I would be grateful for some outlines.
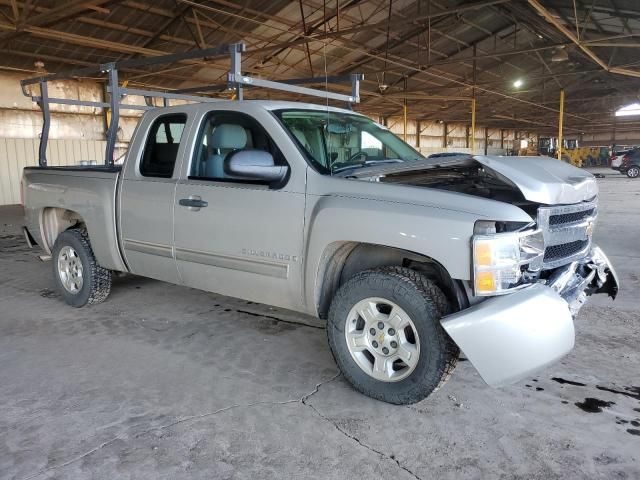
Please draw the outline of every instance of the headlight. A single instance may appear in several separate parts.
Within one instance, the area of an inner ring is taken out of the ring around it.
[[[536,271],[541,269],[544,251],[544,242],[541,230],[526,230],[514,232],[474,235],[473,242],[474,292],[476,296],[486,296],[503,294],[514,288],[522,286],[522,270]]]

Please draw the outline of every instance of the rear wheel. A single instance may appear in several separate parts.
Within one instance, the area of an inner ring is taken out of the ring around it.
[[[359,391],[373,398],[396,404],[410,404],[422,400],[438,388],[448,377],[455,366],[459,351],[440,324],[440,317],[450,311],[450,305],[442,292],[435,284],[418,273],[409,269],[397,267],[389,267],[361,272],[342,285],[334,297],[329,314],[327,330],[330,348],[339,367],[348,381]]]
[[[640,167],[638,166],[631,166],[627,171],[626,173],[629,178],[636,178],[640,176]]]
[[[88,236],[85,230],[71,229],[61,233],[56,240],[52,253],[54,280],[58,290],[65,302],[74,307],[80,307],[90,304],[100,303],[106,299],[110,292],[111,284],[111,272],[98,264],[91,248]]]

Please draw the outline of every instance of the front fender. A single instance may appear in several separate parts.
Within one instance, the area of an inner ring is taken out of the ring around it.
[[[413,205],[401,205],[394,203],[365,199],[337,197],[321,197],[307,204],[307,239],[305,257],[305,281],[306,303],[311,313],[315,314],[316,297],[322,279],[319,271],[324,257],[335,251],[336,246],[350,242],[371,244],[395,248],[435,259],[455,279],[469,280],[471,276],[470,240],[477,217],[471,214]]]
[[[453,279],[471,280],[471,252],[470,241],[475,223],[478,219],[532,222],[531,217],[515,205],[459,193],[414,186],[358,180],[321,175],[308,168],[307,199],[305,211],[305,267],[304,280],[305,302],[310,313],[316,314],[315,294],[322,279],[317,277],[323,256],[335,246],[349,242],[364,243],[390,247],[429,257],[439,263]]]

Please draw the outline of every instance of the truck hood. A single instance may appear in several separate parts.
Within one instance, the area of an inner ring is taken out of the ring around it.
[[[393,182],[402,183],[403,179],[407,179],[407,183],[411,183],[412,173],[416,176],[435,175],[440,171],[453,171],[457,169],[468,169],[480,165],[486,174],[517,189],[527,201],[542,204],[572,204],[591,199],[598,194],[597,182],[592,174],[569,164],[549,157],[511,157],[476,155],[459,155],[461,156],[419,160],[411,162],[395,163],[367,167],[351,170],[343,176],[373,181],[387,181],[394,177]],[[450,176],[448,189],[452,190]],[[469,176],[463,177],[468,180]],[[428,183],[423,184],[428,187]]]
[[[544,204],[572,204],[592,199],[598,192],[598,187],[594,176],[590,173],[567,163],[547,156],[541,157],[536,156],[526,157],[478,156],[473,156],[475,160],[491,171],[509,181],[519,189],[527,200]]]

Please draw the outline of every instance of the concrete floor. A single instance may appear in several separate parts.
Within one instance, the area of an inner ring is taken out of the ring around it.
[[[329,353],[321,323],[297,314],[137,277],[117,278],[109,300],[98,306],[79,310],[66,306],[52,289],[51,264],[38,261],[38,251],[27,249],[18,235],[18,208],[0,208],[0,479],[229,478],[391,478],[395,479],[436,478],[640,478],[640,304],[637,300],[640,276],[640,183],[613,173],[601,180],[601,207],[596,239],[610,255],[624,283],[618,302],[597,297],[578,315],[576,349],[559,364],[514,386],[497,390],[486,387],[468,362],[461,362],[448,383],[429,399],[409,407],[390,406],[355,393],[338,373]]]

